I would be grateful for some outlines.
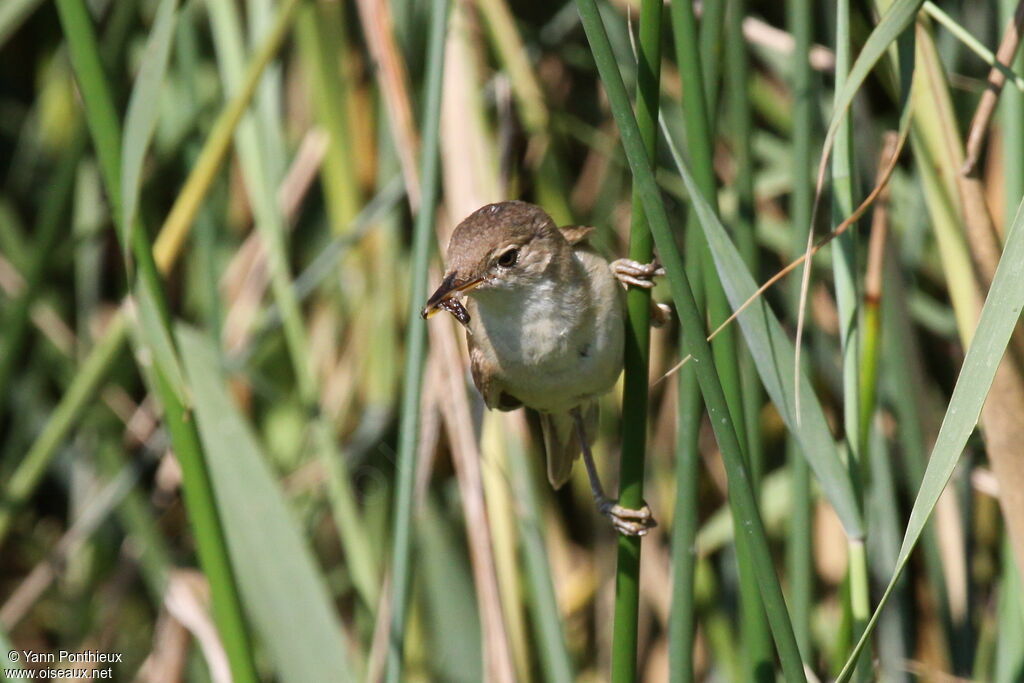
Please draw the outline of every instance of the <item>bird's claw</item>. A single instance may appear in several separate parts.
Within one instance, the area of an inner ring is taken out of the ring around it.
[[[605,499],[598,503],[599,511],[610,519],[613,527],[620,533],[627,536],[645,536],[649,530],[658,525],[646,503],[639,509],[632,509],[623,507],[613,500]]]
[[[623,258],[610,263],[611,269],[616,278],[626,286],[634,286],[649,289],[654,286],[653,277],[666,274],[664,270],[656,261],[651,263],[643,264],[631,259]]]

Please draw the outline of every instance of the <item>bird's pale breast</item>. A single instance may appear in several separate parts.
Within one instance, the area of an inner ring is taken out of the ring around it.
[[[475,346],[492,358],[496,371],[492,380],[506,392],[531,408],[551,412],[566,411],[611,389],[621,371],[623,350],[623,298],[621,289],[603,258],[588,250],[580,249],[573,254],[582,268],[576,269],[579,276],[566,280],[544,280],[523,290],[488,292],[474,297],[471,303]]]

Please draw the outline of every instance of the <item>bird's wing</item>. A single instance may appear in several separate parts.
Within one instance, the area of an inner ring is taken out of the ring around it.
[[[580,245],[586,241],[594,231],[595,227],[589,226],[571,225],[573,226],[563,226],[559,228],[562,234],[568,243],[573,246]]]
[[[496,409],[504,411],[515,410],[523,405],[520,401],[503,390],[496,378],[498,369],[494,359],[490,357],[475,343],[472,335],[467,335],[471,373],[474,383],[484,400],[485,405],[490,409]]]

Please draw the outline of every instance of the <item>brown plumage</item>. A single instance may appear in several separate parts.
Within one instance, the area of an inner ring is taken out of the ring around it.
[[[611,389],[621,371],[623,336],[623,294],[606,261],[585,242],[593,228],[582,226],[557,227],[546,211],[526,202],[510,201],[484,206],[462,221],[454,230],[447,251],[448,266],[442,284],[428,302],[425,315],[436,309],[446,298],[465,291],[467,299],[471,375],[488,408],[509,411],[524,405],[540,412],[550,483],[557,488],[564,484],[581,449],[570,411],[580,410],[588,443],[596,436],[598,418],[596,398]]]

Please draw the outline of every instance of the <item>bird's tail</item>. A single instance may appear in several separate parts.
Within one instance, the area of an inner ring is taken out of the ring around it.
[[[581,454],[581,447],[578,439],[573,416],[569,413],[540,413],[540,418],[547,460],[547,470],[549,482],[557,490],[569,479],[574,461]],[[593,442],[597,431],[599,414],[597,402],[592,401],[579,407],[583,419],[584,431],[588,444]]]

